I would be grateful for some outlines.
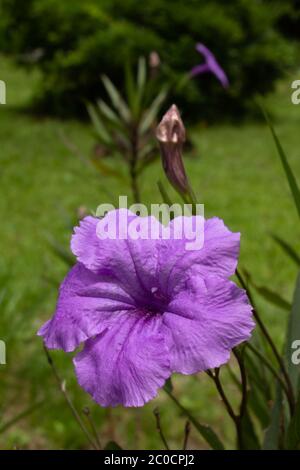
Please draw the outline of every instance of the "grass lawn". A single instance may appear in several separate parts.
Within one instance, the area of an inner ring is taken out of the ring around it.
[[[28,111],[27,106],[37,86],[38,77],[14,67],[8,60],[1,58],[1,79],[7,83],[7,104],[0,107],[0,177],[1,257],[0,262],[1,296],[0,338],[7,342],[7,366],[0,366],[0,448],[83,448],[88,445],[57,388],[44,356],[40,339],[35,336],[36,330],[53,311],[57,292],[56,287],[66,272],[67,266],[55,256],[49,247],[47,240],[50,236],[68,248],[72,225],[76,224],[78,208],[83,206],[91,210],[102,202],[117,202],[117,196],[129,193],[127,182],[101,177],[70,152],[63,142],[62,135],[72,141],[84,156],[90,152],[94,142],[88,126],[78,122],[33,116]],[[204,203],[207,216],[216,215],[222,217],[230,228],[242,232],[241,266],[247,268],[258,284],[267,285],[289,300],[292,294],[297,270],[272,240],[271,234],[276,233],[300,249],[299,223],[270,133],[264,123],[253,123],[207,127],[203,123],[188,131],[195,147],[186,157],[187,171],[200,201]],[[161,444],[156,432],[152,411],[156,405],[161,409],[162,419],[171,447],[177,448],[181,445],[185,420],[168,400],[163,390],[158,398],[142,409],[132,410],[103,410],[93,404],[76,384],[70,357],[59,352],[53,355],[78,409],[87,404],[91,407],[103,442],[114,439],[126,448],[160,448]],[[185,405],[191,408],[201,420],[213,426],[229,447],[233,445],[232,427],[208,378],[203,376],[175,378],[175,391]],[[289,84],[297,77],[291,77],[279,84],[275,94],[268,96],[267,104],[272,113],[278,133],[295,173],[300,175],[299,140],[300,106],[291,105]],[[148,169],[141,181],[143,200],[148,203],[162,201],[155,183],[162,175],[158,162]],[[277,341],[282,342],[286,313],[258,299],[258,303]],[[38,409],[30,410],[27,416],[1,434],[1,426],[18,414],[37,403]],[[206,446],[193,430],[189,446],[201,448]],[[237,395],[233,385],[229,391],[233,396]]]

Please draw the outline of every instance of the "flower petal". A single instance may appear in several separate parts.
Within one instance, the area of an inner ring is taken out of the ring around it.
[[[74,266],[66,277],[60,288],[56,312],[52,319],[45,323],[39,331],[38,335],[43,336],[46,346],[52,349],[61,348],[67,351],[72,351],[83,341],[94,335],[98,334],[105,329],[112,323],[118,321],[125,311],[135,308],[132,298],[116,283],[111,281],[108,277],[100,277],[89,271],[80,262]]]
[[[227,278],[235,273],[239,251],[239,246],[240,234],[231,232],[224,224],[221,219],[215,217],[204,221],[204,243],[202,248],[194,250],[187,250],[187,244],[192,241],[183,235],[181,239],[177,239],[173,236],[171,240],[161,240],[159,251],[158,268],[160,285],[168,294],[172,295],[174,290],[179,290],[181,286],[184,286],[186,277],[215,275]],[[174,233],[180,225],[180,221],[184,217],[178,217],[170,223],[171,231]],[[193,223],[194,225],[196,217],[193,217]],[[198,220],[202,220],[197,215]]]
[[[135,313],[130,312],[117,324],[94,339],[89,339],[86,343],[84,350],[74,358],[74,362],[79,383],[93,398],[99,404],[103,406],[115,406],[119,404],[126,406],[141,406],[154,397],[170,375],[168,351],[165,344],[164,337],[160,332],[161,322],[161,316],[143,316],[141,311]]]
[[[75,232],[72,238],[71,247],[79,262],[83,263],[85,267],[98,274],[108,274],[114,277],[136,300],[142,300],[145,295],[156,283],[156,275],[158,252],[156,239],[151,238],[150,230],[161,230],[161,224],[153,217],[139,217],[125,209],[108,212],[103,220],[88,216],[80,222],[80,226],[75,228]],[[98,235],[105,226],[109,228],[111,238],[101,239]],[[114,235],[112,227],[116,222],[118,236]],[[144,234],[144,238],[134,238],[138,232]]]
[[[252,310],[245,292],[237,287],[233,282],[212,276],[204,280],[197,280],[197,285],[189,285],[186,291],[180,292],[169,305],[168,310],[163,316],[163,322],[166,328],[166,333],[169,337],[168,344],[170,352],[172,371],[189,374],[220,366],[229,360],[231,349],[243,341],[248,340],[254,327],[254,323],[252,319]]]

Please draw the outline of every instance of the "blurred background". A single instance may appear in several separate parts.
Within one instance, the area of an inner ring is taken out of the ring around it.
[[[157,186],[158,179],[167,188],[153,135],[156,122],[173,102],[178,105],[187,128],[188,138],[185,153],[185,166],[199,201],[205,204],[206,216],[218,215],[232,230],[242,232],[240,266],[254,277],[257,286],[268,286],[285,300],[291,297],[297,268],[288,262],[271,235],[276,234],[300,249],[299,233],[295,229],[297,217],[270,134],[260,115],[256,101],[259,96],[269,111],[296,175],[300,173],[299,145],[300,107],[291,103],[291,83],[300,78],[300,2],[296,0],[231,0],[226,2],[219,0],[153,0],[145,3],[135,0],[65,0],[0,0],[0,79],[6,83],[6,104],[0,105],[0,200],[1,240],[0,273],[0,339],[5,341],[7,349],[6,365],[0,365],[0,448],[5,449],[17,448],[40,449],[80,449],[90,447],[59,391],[36,331],[54,312],[58,286],[73,261],[68,248],[72,229],[80,218],[105,202],[117,203],[119,195],[127,195],[133,203],[137,180],[140,200],[147,204],[163,201]],[[156,430],[153,409],[159,407],[163,426],[171,448],[182,447],[185,419],[162,390],[158,398],[141,409],[100,409],[76,384],[70,355],[55,351],[52,355],[78,410],[89,406],[103,445],[112,439],[124,448],[160,449],[162,445]],[[175,376],[174,391],[182,403],[204,422],[214,427],[229,448],[234,446],[233,428],[208,378],[204,374],[191,377]],[[199,41],[208,47],[228,77],[230,87],[224,88],[212,72],[191,77],[190,70],[205,60],[194,48]],[[278,306],[271,306],[260,296],[257,301],[280,347],[286,312]],[[189,442],[189,448],[206,448],[201,439],[192,429]],[[135,164],[131,136],[139,134]],[[173,200],[180,198],[168,187]],[[229,385],[232,398],[236,393],[233,385]]]

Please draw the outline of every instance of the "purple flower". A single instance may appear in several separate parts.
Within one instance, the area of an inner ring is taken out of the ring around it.
[[[215,75],[225,89],[229,87],[229,81],[224,71],[218,63],[214,55],[204,44],[198,43],[196,46],[196,50],[205,57],[205,63],[195,66],[190,72],[190,76],[194,77],[200,74],[207,73],[211,73]]]
[[[100,239],[95,232],[100,219],[89,216],[80,222],[72,238],[71,248],[77,259],[77,263],[71,270],[60,287],[59,297],[55,315],[37,333],[43,337],[47,347],[71,352],[83,342],[85,348],[73,359],[79,384],[102,406],[141,406],[154,397],[173,372],[191,374],[220,366],[228,361],[233,347],[248,339],[254,326],[250,305],[245,293],[227,278],[235,273],[239,249],[240,234],[230,232],[219,218],[211,218],[204,222],[204,247],[196,252],[185,250],[186,239],[135,239],[131,236],[127,239]],[[149,217],[139,217],[124,209],[108,212],[105,218],[128,216],[128,223],[138,223],[141,231],[148,230]],[[176,231],[179,216],[169,224],[172,236]],[[151,231],[154,225],[161,229],[160,223],[151,216]]]

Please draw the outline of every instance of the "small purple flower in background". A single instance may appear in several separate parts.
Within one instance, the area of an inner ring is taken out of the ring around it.
[[[190,76],[194,77],[201,74],[206,73],[213,73],[220,82],[224,88],[229,88],[229,81],[224,71],[218,63],[214,55],[204,44],[198,43],[196,46],[196,50],[205,57],[205,63],[195,66],[190,72]]]
[[[55,315],[40,330],[38,334],[43,337],[47,347],[71,352],[84,342],[84,349],[73,359],[79,384],[102,406],[141,406],[154,397],[172,373],[191,374],[220,366],[229,360],[231,349],[249,338],[254,325],[251,309],[246,293],[228,279],[235,272],[239,251],[240,234],[230,232],[219,218],[211,218],[204,222],[204,247],[197,251],[185,251],[186,239],[110,239],[100,240],[95,233],[99,219],[89,216],[80,222],[72,238],[71,247],[77,258],[77,263],[68,274],[61,286]],[[125,211],[129,221],[137,221],[138,216],[120,208],[117,217]],[[149,217],[139,218],[141,229],[145,223],[148,228]],[[170,222],[171,233],[175,232],[177,218]],[[151,216],[151,224],[161,224]],[[110,217],[117,214],[113,210],[105,216]]]

